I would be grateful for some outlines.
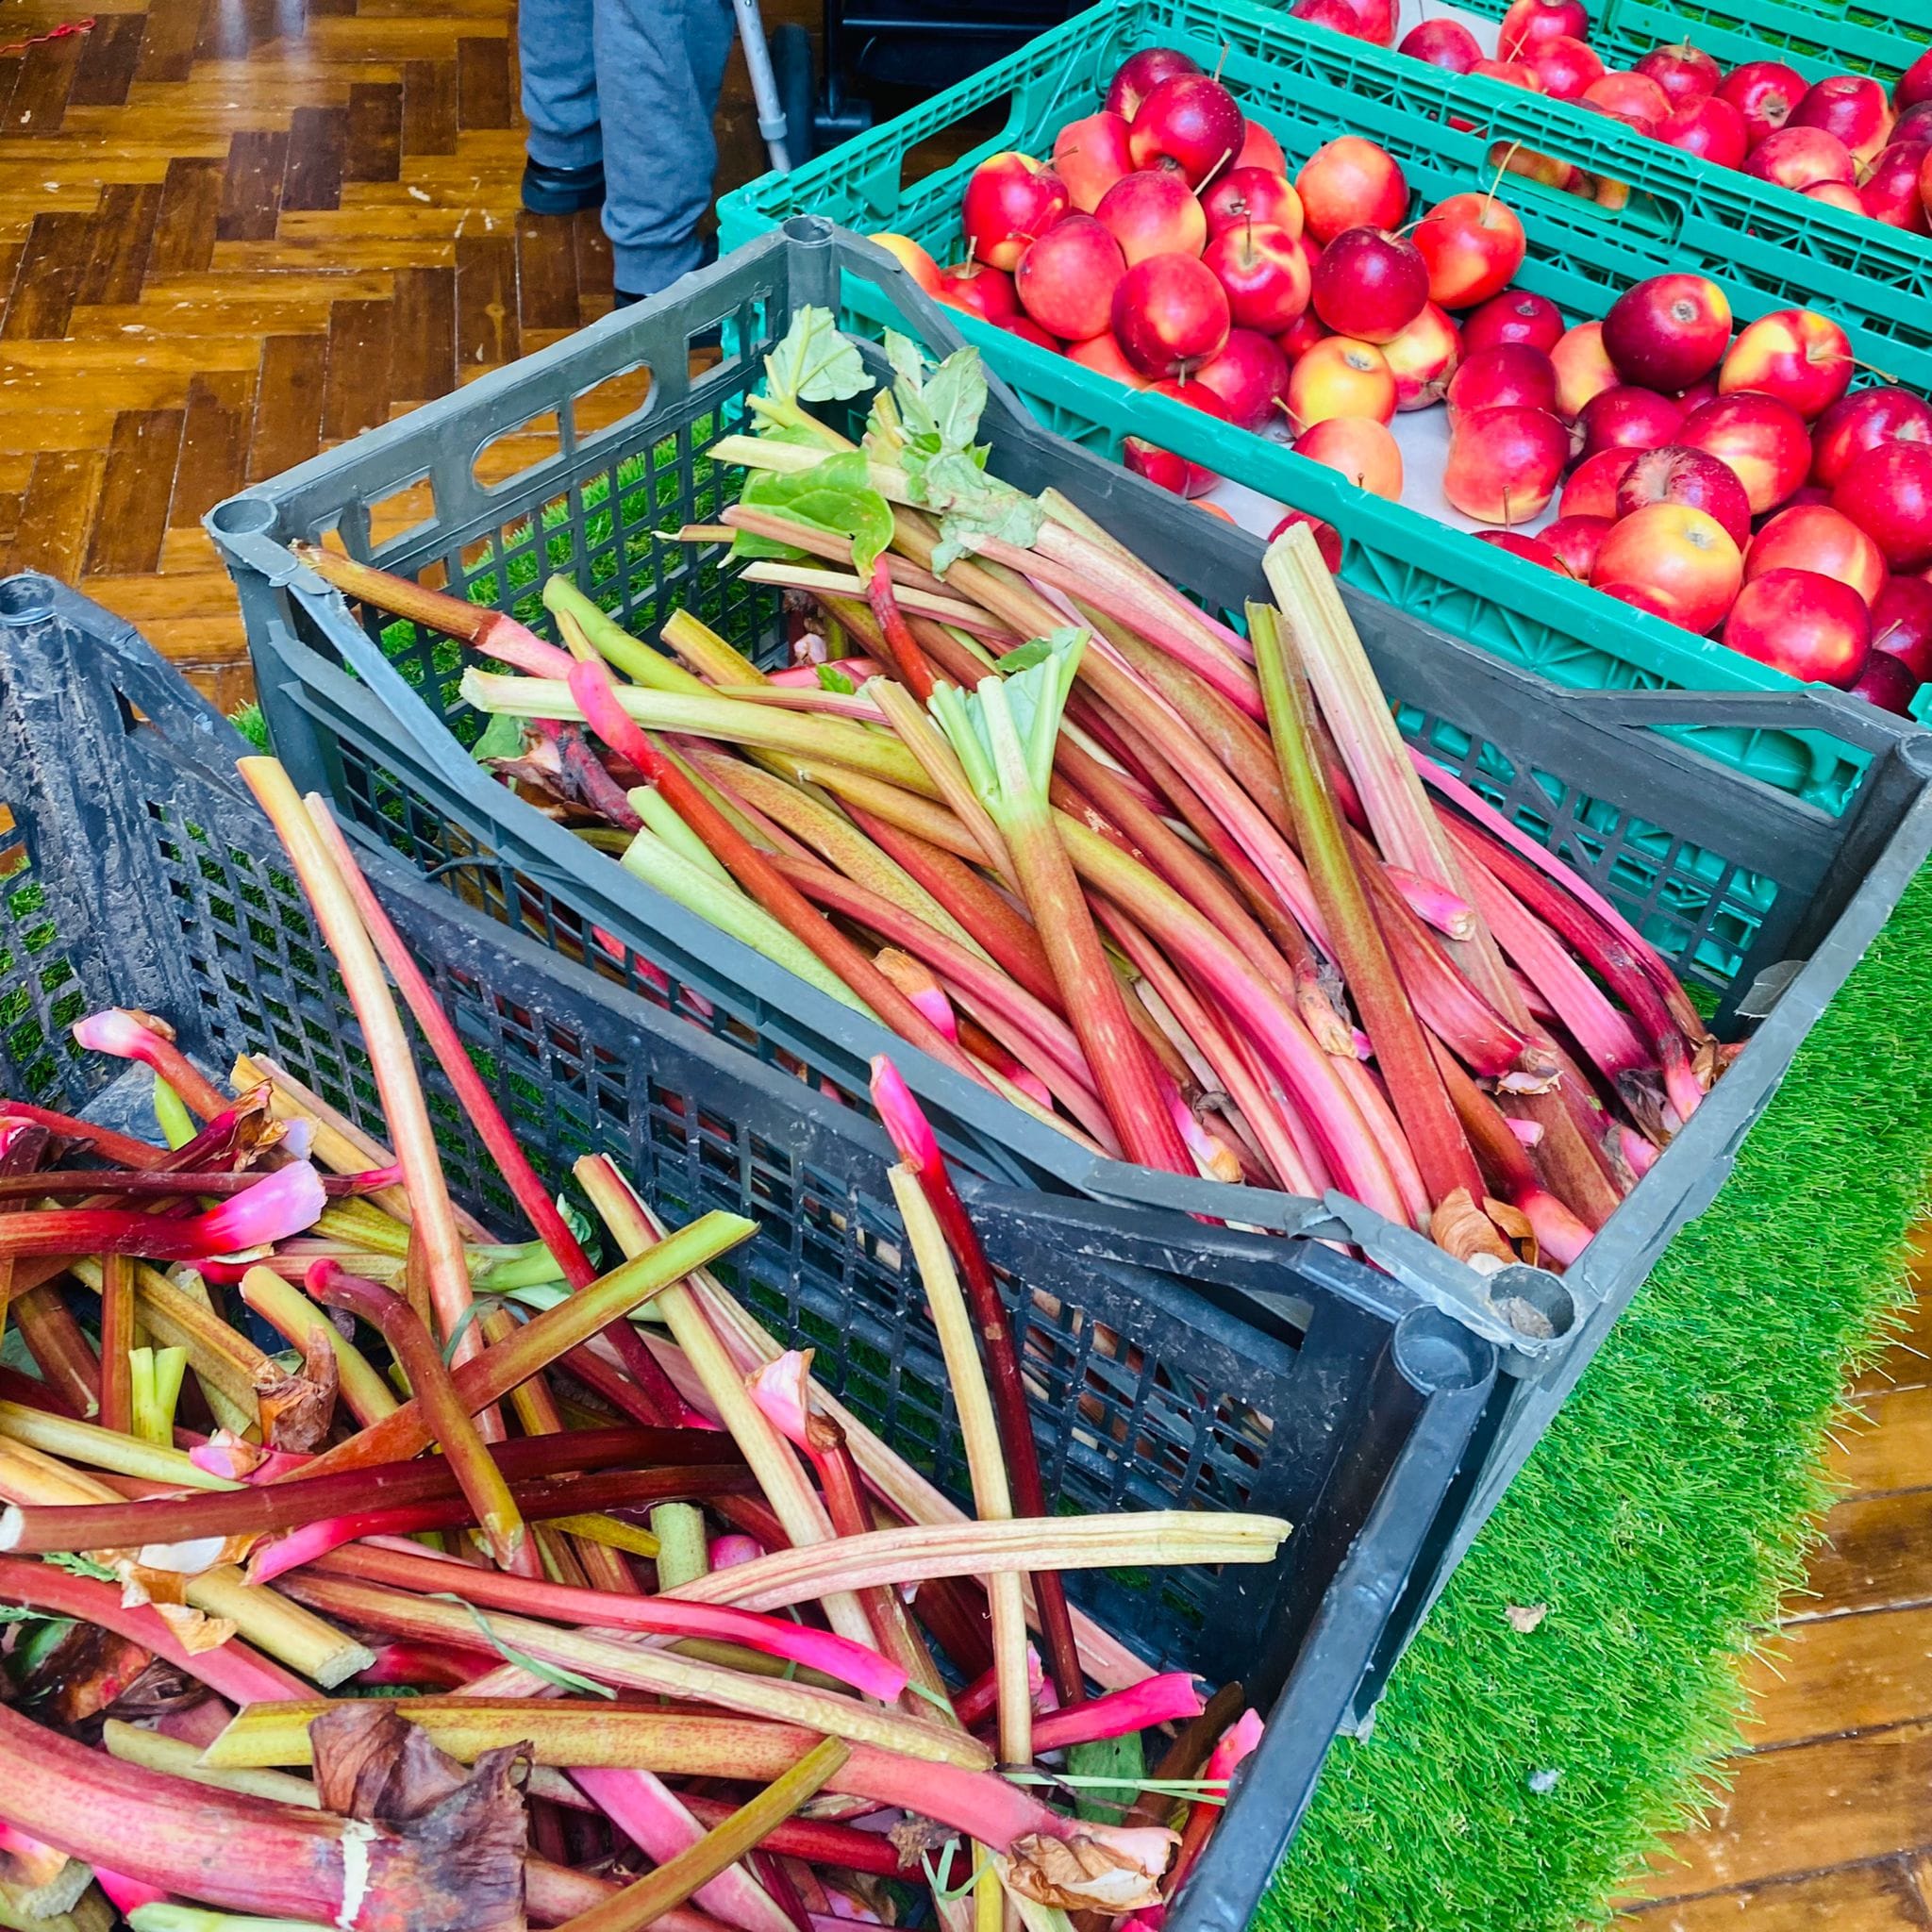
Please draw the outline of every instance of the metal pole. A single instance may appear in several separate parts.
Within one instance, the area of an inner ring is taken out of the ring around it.
[[[758,130],[767,146],[772,168],[778,173],[790,173],[792,165],[787,146],[788,122],[777,93],[758,0],[732,0],[755,100]]]

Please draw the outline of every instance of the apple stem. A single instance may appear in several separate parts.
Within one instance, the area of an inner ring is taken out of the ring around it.
[[[1221,77],[1230,47],[1229,42],[1224,42],[1221,46],[1212,77],[1218,85],[1221,81]]]
[[[1523,143],[1518,141],[1510,143],[1498,163],[1482,212],[1481,225],[1487,226],[1489,214],[1495,202],[1500,187],[1502,174],[1507,172],[1509,163],[1520,150]]]
[[[1197,195],[1205,194],[1222,169],[1227,165],[1235,156],[1236,150],[1227,148],[1204,176],[1195,192]]]

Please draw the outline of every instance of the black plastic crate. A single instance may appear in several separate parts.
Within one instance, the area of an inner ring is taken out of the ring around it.
[[[508,607],[541,631],[540,577],[560,568],[597,589],[627,627],[650,637],[673,608],[688,608],[767,662],[780,649],[776,593],[741,579],[719,549],[692,552],[655,533],[684,521],[713,521],[736,484],[705,452],[740,425],[764,353],[801,305],[833,306],[843,277],[870,277],[936,354],[958,345],[952,326],[880,250],[804,217],[643,305],[225,503],[208,519],[240,589],[261,699],[277,749],[297,774],[424,873],[756,1057],[862,1095],[867,1058],[888,1036],[655,893],[494,784],[467,754],[481,723],[459,700],[457,646],[351,607],[295,560],[288,542],[331,535],[384,567]],[[1917,728],[1835,692],[1583,691],[1559,687],[1350,590],[1352,614],[1409,735],[1593,881],[1711,998],[1724,1038],[1756,1037],[1564,1281],[1521,1268],[1486,1279],[1338,1194],[1317,1203],[1086,1158],[1061,1137],[913,1052],[892,1047],[950,1146],[989,1176],[1051,1191],[1185,1208],[1309,1238],[1347,1239],[1405,1284],[1499,1342],[1515,1389],[1437,1571],[1440,1580],[1675,1230],[1707,1208],[1803,1040],[1932,843],[1932,741]],[[1039,427],[992,376],[983,430],[998,473],[1029,491],[1055,484],[1155,566],[1219,609],[1266,594],[1259,543]],[[1691,739],[1711,726],[1796,736],[1828,767],[1861,763],[1861,779],[1838,816],[1702,756]],[[640,363],[655,373],[650,395],[631,415],[601,432],[579,432],[574,399]],[[495,441],[541,422],[557,452],[509,480],[486,488],[477,462]],[[432,499],[423,523],[372,546],[372,511],[413,487]],[[739,350],[700,377],[687,374],[690,338],[718,322]],[[1525,1307],[1541,1314],[1537,1341],[1514,1324]]]
[[[1211,1231],[1183,1217],[1024,1192],[966,1178],[963,1189],[1015,1311],[1048,1493],[1083,1512],[1155,1507],[1278,1511],[1294,1528],[1273,1566],[1071,1577],[1074,1595],[1152,1663],[1241,1680],[1271,1720],[1223,1826],[1170,1923],[1180,1932],[1237,1932],[1300,1819],[1331,1740],[1373,1687],[1423,1590],[1453,1483],[1498,1389],[1493,1348],[1396,1283],[1323,1247]],[[231,769],[244,743],[118,620],[41,576],[0,581],[0,1096],[126,1116],[149,1083],[73,1046],[71,1022],[107,1004],[136,1005],[171,1020],[191,1055],[224,1072],[239,1052],[266,1052],[369,1128],[382,1127],[359,1033],[270,826]],[[370,874],[541,1172],[556,1183],[583,1151],[610,1152],[674,1224],[718,1208],[758,1218],[761,1231],[718,1269],[776,1334],[819,1350],[818,1372],[900,1452],[962,1504],[970,1490],[940,1360],[885,1177],[891,1152],[875,1124],[419,884],[403,867],[371,850]],[[503,1190],[426,1053],[426,1082],[453,1187],[505,1233],[517,1224]]]

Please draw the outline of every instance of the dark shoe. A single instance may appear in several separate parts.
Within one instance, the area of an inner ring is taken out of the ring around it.
[[[526,158],[522,182],[522,204],[526,210],[541,215],[571,214],[601,206],[606,193],[604,166],[600,160],[578,168],[555,168]]]

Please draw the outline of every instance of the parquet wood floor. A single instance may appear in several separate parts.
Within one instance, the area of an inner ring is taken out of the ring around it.
[[[197,524],[221,496],[549,342],[609,307],[609,258],[594,217],[542,221],[520,214],[513,0],[105,0],[90,32],[0,54],[0,571],[34,565],[74,581],[134,623],[225,708],[247,694],[245,658],[230,589]],[[1629,1910],[1630,1932],[1932,1932],[1932,1310],[1864,1391],[1869,1418],[1847,1430],[1840,1463],[1849,1491],[1777,1649],[1752,1672],[1757,1724],[1714,1822],[1661,1857]],[[735,58],[720,119],[721,189],[763,166],[741,60]],[[7,0],[0,37],[22,42],[78,14],[73,0]],[[816,19],[815,0],[766,0],[767,19]]]
[[[105,0],[90,31],[0,52],[0,572],[36,566],[68,579],[133,623],[225,708],[248,694],[245,654],[232,592],[198,521],[223,496],[553,341],[610,308],[609,254],[595,215],[536,219],[517,207],[522,158],[512,0]],[[721,191],[763,168],[741,54],[734,57],[719,120]],[[80,17],[75,0],[8,0],[0,33],[11,46]],[[814,16],[808,0],[782,0],[767,21]]]

